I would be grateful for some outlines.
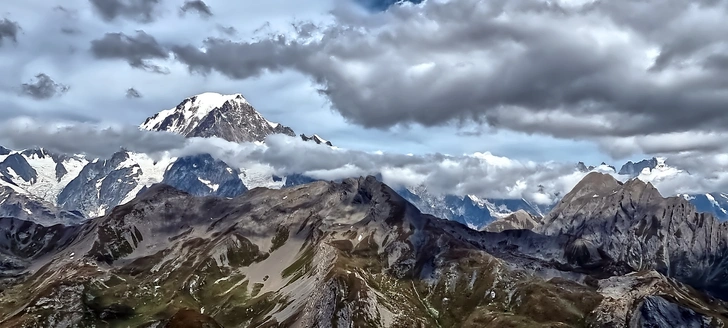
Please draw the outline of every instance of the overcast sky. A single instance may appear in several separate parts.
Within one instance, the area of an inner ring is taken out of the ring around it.
[[[342,147],[355,150],[399,153],[460,155],[487,152],[521,161],[608,162],[616,165],[658,154],[678,159],[711,158],[726,151],[728,122],[728,0],[629,0],[595,1],[579,0],[473,0],[427,1],[392,5],[393,0],[277,0],[255,1],[213,0],[25,0],[5,3],[0,17],[0,120],[24,116],[90,123],[137,125],[157,111],[176,106],[183,98],[203,92],[242,93],[266,118],[292,127],[298,133],[316,133]]]

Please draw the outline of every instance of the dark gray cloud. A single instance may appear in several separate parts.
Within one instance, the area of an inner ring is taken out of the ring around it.
[[[703,67],[707,70],[717,70],[721,71],[728,72],[728,55],[724,54],[715,54],[706,58],[705,63],[704,61]]]
[[[21,84],[21,94],[38,100],[45,100],[65,94],[70,88],[70,86],[55,82],[51,77],[41,72],[40,74],[36,75],[34,80],[30,82]]]
[[[81,32],[80,30],[75,28],[69,27],[63,27],[59,30],[64,34],[73,35],[80,34]]]
[[[132,67],[145,70],[152,72],[164,74],[168,73],[168,69],[158,65],[151,63],[151,60],[158,59],[165,59],[169,57],[169,53],[163,46],[159,44],[155,38],[147,34],[143,31],[137,31],[136,36],[130,36],[123,33],[106,33],[103,38],[91,41],[91,51],[94,56],[99,59],[120,59],[124,60]]]
[[[204,1],[200,0],[187,0],[180,8],[180,13],[183,15],[191,11],[197,12],[200,16],[204,18],[208,18],[213,16],[211,9]]]
[[[5,18],[2,20],[0,20],[0,46],[2,46],[5,40],[9,40],[17,44],[17,36],[20,31],[20,27],[18,23]]]
[[[124,18],[144,23],[154,22],[157,8],[161,1],[162,0],[89,0],[98,14],[106,21],[112,21],[118,18]]]
[[[238,33],[237,29],[235,27],[231,26],[227,26],[219,25],[218,23],[217,27],[218,31],[219,31],[222,33],[227,36],[236,36]]]
[[[248,42],[236,42],[212,38],[203,41],[204,51],[195,45],[172,47],[178,60],[186,64],[191,71],[206,74],[214,70],[233,79],[244,79],[268,72],[297,71],[310,77],[339,113],[350,122],[366,127],[383,128],[414,123],[426,126],[437,126],[459,121],[475,121],[495,127],[531,133],[549,134],[560,138],[627,137],[641,134],[691,131],[724,131],[728,129],[728,74],[718,69],[722,62],[718,56],[725,51],[725,37],[728,29],[728,1],[710,1],[699,4],[677,1],[634,1],[620,0],[576,6],[565,3],[548,5],[538,1],[490,1],[463,0],[445,3],[427,1],[421,6],[393,7],[369,20],[338,13],[336,24],[300,30],[298,38],[280,36]]]
[[[140,92],[134,88],[128,88],[126,92],[126,97],[130,99],[142,98],[142,96]]]
[[[310,54],[311,49],[303,47],[299,48],[300,52],[282,35],[274,39],[267,39],[252,43],[238,43],[218,38],[208,38],[204,43],[206,48],[204,52],[197,47],[191,45],[183,46],[173,46],[171,50],[178,60],[186,64],[191,72],[207,74],[214,70],[218,71],[227,76],[238,79],[242,79],[259,75],[265,72],[278,72],[295,65],[298,60],[302,60]]]

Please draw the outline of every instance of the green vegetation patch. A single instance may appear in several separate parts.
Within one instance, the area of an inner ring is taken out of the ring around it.
[[[281,247],[285,244],[289,237],[289,230],[286,226],[282,225],[279,225],[276,230],[276,232],[272,240],[272,245],[270,251],[271,253]]]
[[[304,276],[303,275],[311,270],[313,266],[312,262],[314,255],[314,247],[310,245],[303,249],[303,251],[299,253],[298,259],[289,266],[283,270],[281,274],[283,278],[291,278],[288,283],[290,283],[299,279]]]

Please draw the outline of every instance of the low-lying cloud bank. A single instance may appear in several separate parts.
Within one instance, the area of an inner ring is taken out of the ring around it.
[[[217,138],[188,138],[165,132],[143,131],[134,126],[105,126],[87,123],[43,123],[27,118],[8,121],[0,126],[0,144],[16,149],[40,147],[57,152],[79,154],[105,158],[122,149],[147,154],[153,157],[169,156],[178,157],[207,153],[233,167],[262,169],[273,175],[303,174],[317,179],[334,180],[365,175],[381,174],[384,182],[394,187],[424,186],[433,194],[473,195],[483,198],[522,198],[540,204],[551,204],[573,188],[587,173],[577,170],[575,163],[518,161],[486,152],[453,156],[433,154],[419,156],[378,152],[372,153],[326,146],[283,135],[270,135],[264,143],[235,143]],[[655,184],[664,195],[713,192],[728,190],[728,154],[705,157],[677,154],[671,163],[685,169],[681,171],[675,169],[642,177]],[[620,180],[627,180],[627,176],[619,176],[603,167],[597,169],[612,174]]]

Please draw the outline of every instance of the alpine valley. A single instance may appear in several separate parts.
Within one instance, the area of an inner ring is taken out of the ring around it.
[[[728,321],[728,228],[728,195],[719,193],[663,196],[650,182],[680,171],[659,158],[626,164],[618,171],[607,165],[589,167],[582,163],[573,168],[585,176],[574,188],[551,205],[536,204],[525,199],[498,199],[430,193],[425,186],[388,187],[378,176],[354,177],[337,181],[319,181],[302,173],[276,177],[267,170],[233,167],[209,154],[161,158],[123,150],[103,159],[74,154],[56,154],[43,149],[12,150],[0,147],[0,327],[724,327]],[[240,95],[205,93],[185,99],[176,107],[154,114],[138,127],[144,130],[173,132],[188,137],[217,137],[233,142],[264,143],[271,134],[297,135],[291,128],[265,119]],[[301,134],[300,139],[333,148],[336,141]]]

